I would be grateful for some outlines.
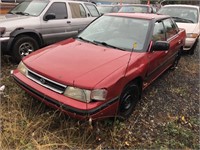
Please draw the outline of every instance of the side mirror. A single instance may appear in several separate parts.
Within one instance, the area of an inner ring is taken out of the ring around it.
[[[153,43],[151,49],[151,51],[164,51],[169,50],[170,44],[168,42],[164,41],[156,41],[154,42]]]
[[[54,13],[48,13],[50,14],[46,14],[44,17],[44,21],[46,21],[51,20],[56,18],[56,17]]]

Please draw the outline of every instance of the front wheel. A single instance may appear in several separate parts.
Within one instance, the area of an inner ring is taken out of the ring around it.
[[[23,57],[28,55],[39,48],[39,46],[36,40],[33,38],[29,36],[21,35],[23,36],[19,36],[16,38],[12,48],[12,56],[16,62],[20,62]]]
[[[121,118],[126,119],[131,115],[136,105],[140,98],[141,91],[137,83],[135,82],[133,83],[132,83],[125,87],[122,93],[121,93],[119,106],[118,110],[118,114]]]

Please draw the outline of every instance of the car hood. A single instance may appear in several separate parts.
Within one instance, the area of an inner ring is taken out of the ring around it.
[[[85,88],[92,89],[97,84],[117,70],[122,69],[124,74],[131,53],[126,51],[119,50],[96,45],[89,43],[81,42],[76,40],[70,39],[71,40],[66,40],[47,47],[31,54],[26,57],[23,60],[27,67],[37,73],[57,82],[68,85],[72,85]],[[139,53],[135,53],[136,56]]]
[[[30,22],[34,22],[36,20],[32,18],[36,18],[37,17],[29,16],[19,15],[9,14],[5,14],[7,15],[2,15],[0,18],[0,26],[3,27],[9,28],[15,26],[15,28],[19,26],[23,26],[22,27],[26,25],[26,24],[30,24]]]
[[[196,24],[184,23],[177,23],[178,27],[181,28],[185,29],[186,31],[186,33],[198,33],[199,35],[200,29],[200,24]]]

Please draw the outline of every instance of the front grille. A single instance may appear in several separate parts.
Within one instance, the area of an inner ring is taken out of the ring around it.
[[[30,70],[28,70],[27,77],[37,83],[43,86],[56,92],[61,94],[64,93],[65,90],[67,86],[54,81],[49,79],[34,72]]]

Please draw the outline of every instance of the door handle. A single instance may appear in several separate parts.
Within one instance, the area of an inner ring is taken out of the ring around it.
[[[71,21],[67,21],[68,24],[72,22]]]
[[[178,44],[181,44],[182,41],[180,40],[179,39]]]

